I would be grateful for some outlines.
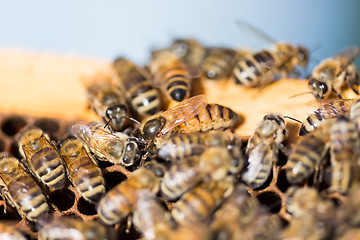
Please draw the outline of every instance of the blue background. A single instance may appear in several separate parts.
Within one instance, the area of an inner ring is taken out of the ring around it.
[[[360,1],[341,0],[320,0],[292,1],[288,0],[214,1],[199,0],[171,1],[160,0],[150,1],[141,0],[133,1],[62,1],[56,0],[10,1],[0,0],[0,48],[8,47],[25,48],[44,51],[67,53],[72,53],[111,60],[115,57],[122,55],[140,64],[144,64],[148,60],[151,49],[157,47],[166,47],[175,37],[194,37],[206,45],[220,45],[232,47],[249,47],[257,49],[269,46],[269,44],[240,30],[235,21],[240,19],[253,24],[277,40],[286,41],[305,45],[312,49],[317,49],[313,54],[313,64],[324,58],[335,54],[346,46],[356,44],[360,46]]]

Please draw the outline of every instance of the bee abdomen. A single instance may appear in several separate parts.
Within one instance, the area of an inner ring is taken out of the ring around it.
[[[353,181],[354,170],[355,168],[351,162],[352,161],[346,160],[342,162],[338,162],[335,164],[333,166],[331,177],[331,185],[329,189],[330,192],[337,192],[341,194],[345,194],[348,192]]]
[[[166,89],[169,94],[175,101],[180,102],[189,97],[190,91],[190,79],[189,75],[185,70],[181,69],[175,69],[167,72],[164,77],[165,79],[166,85]]]
[[[65,170],[60,157],[58,153],[51,148],[47,147],[40,150],[33,155],[31,159],[33,163],[35,171],[39,176],[39,177],[45,184],[51,188],[59,189],[64,187],[66,178]]]
[[[194,188],[193,191],[186,193],[175,205],[171,213],[175,220],[182,224],[188,224],[200,222],[206,219],[211,213],[213,209],[215,209],[217,203],[216,199],[212,196],[210,192],[200,188]]]
[[[135,202],[134,198],[135,194],[129,186],[125,184],[120,184],[106,193],[106,194],[100,201],[97,211],[100,219],[106,224],[112,225],[120,221],[126,217],[130,213]]]
[[[325,146],[325,142],[324,142],[313,135],[309,135],[301,141],[291,154],[288,161],[286,171],[286,176],[290,183],[301,183],[314,172],[315,167],[321,160],[324,150]]]

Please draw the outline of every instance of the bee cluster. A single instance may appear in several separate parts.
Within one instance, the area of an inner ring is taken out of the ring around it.
[[[309,53],[303,46],[275,43],[271,49],[254,52],[216,47],[208,48],[191,39],[175,40],[169,48],[154,51],[147,67],[142,68],[124,58],[114,60],[109,77],[97,77],[85,87],[90,106],[103,122],[69,123],[58,120],[3,115],[0,137],[0,164],[1,206],[7,211],[0,218],[18,220],[17,228],[0,223],[0,234],[11,233],[19,239],[48,239],[63,237],[86,239],[219,239],[350,239],[358,234],[360,223],[357,214],[360,204],[357,199],[360,161],[359,111],[360,101],[341,98],[342,88],[350,87],[356,94],[357,70],[352,62],[358,54],[358,48],[352,47],[320,63],[309,79],[310,90],[317,99],[340,97],[322,105],[302,123],[298,143],[290,145],[287,141],[288,132],[285,119],[292,117],[271,112],[263,117],[250,138],[232,133],[239,124],[241,116],[229,107],[214,103],[207,103],[200,87],[210,81],[234,80],[234,84],[262,88],[279,78],[296,76],[297,67],[306,67]]]

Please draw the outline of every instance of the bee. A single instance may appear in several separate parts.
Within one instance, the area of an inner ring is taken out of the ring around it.
[[[229,108],[216,104],[205,104],[205,95],[197,95],[182,102],[166,111],[157,114],[143,121],[141,132],[145,139],[155,139],[171,132],[185,133],[196,132],[206,132],[212,130],[222,130],[235,127],[239,120],[239,116]]]
[[[205,48],[197,41],[193,39],[175,39],[169,48],[170,51],[174,53],[185,63],[189,66],[199,68],[201,65],[205,56],[206,52],[206,48]]]
[[[357,124],[357,125],[359,129],[360,123],[360,98],[353,101],[355,102],[351,105],[350,112],[350,116],[351,120]]]
[[[1,222],[0,225],[0,239],[9,240],[26,240],[27,238],[19,231],[15,225],[6,223],[7,222]]]
[[[152,239],[168,239],[168,236],[171,235],[173,229],[175,225],[171,218],[170,212],[167,211],[161,204],[156,196],[151,192],[147,190],[139,190],[136,194],[137,198],[135,206],[133,212],[133,217],[132,221],[138,230],[139,229],[145,239],[149,240]]]
[[[22,165],[19,160],[7,153],[3,152],[0,155],[0,178],[1,194],[12,206],[16,208],[19,213],[23,218],[33,222],[36,222],[43,218],[47,216],[49,210],[49,206],[43,193],[41,189],[29,173],[25,169]]]
[[[149,64],[150,71],[153,76],[153,83],[155,87],[160,88],[168,101],[173,102],[180,102],[188,98],[189,98],[191,89],[191,80],[193,77],[186,64],[181,61],[175,54],[169,51],[160,51],[154,57]]]
[[[199,156],[190,157],[173,163],[165,173],[160,185],[160,191],[163,197],[168,200],[174,200],[178,198],[187,191],[198,184],[201,181],[208,178],[215,181],[219,181],[225,178],[228,173],[232,171],[232,157],[227,149],[222,147],[212,147],[207,149]],[[241,170],[243,161],[238,167],[237,172]]]
[[[334,124],[330,128],[330,159],[332,166],[332,170],[331,185],[329,191],[338,192],[342,194],[346,194],[351,186],[353,181],[358,178],[359,173],[358,164],[357,166],[360,156],[360,138],[356,124],[349,119],[348,117],[344,116],[339,116],[336,120]]]
[[[299,218],[304,217],[304,216],[313,214],[316,209],[322,202],[320,195],[316,189],[310,187],[306,188],[291,186],[286,192],[286,212],[290,214],[294,218]]]
[[[61,189],[64,187],[66,180],[66,174],[62,159],[55,145],[56,144],[52,144],[47,134],[45,134],[40,128],[34,127],[26,130],[21,133],[19,139],[18,143],[19,147],[19,151],[24,159],[23,163],[36,178],[38,178],[43,184],[47,186],[51,189]]]
[[[106,128],[104,124],[95,122],[91,122],[85,125],[83,124],[76,124],[72,126],[72,132],[75,136],[86,144],[90,150],[99,160],[108,161],[115,164],[120,164],[126,166],[130,166],[134,164],[140,157],[140,151],[138,147],[136,139],[130,137],[126,134],[121,132],[117,132],[113,133]]]
[[[147,189],[153,193],[157,193],[159,189],[160,179],[154,172],[146,168],[142,167],[133,172],[128,179],[122,182],[116,186],[106,193],[104,197],[100,201],[97,210],[100,219],[106,224],[110,225],[115,224],[125,219],[133,210],[135,206],[136,202],[136,192],[142,189]]]
[[[241,233],[238,232],[239,234],[240,235],[233,239],[247,239],[251,240],[264,239],[276,240],[279,239],[279,235],[281,228],[281,224],[279,216],[275,215],[271,215],[259,214],[259,216],[256,216],[250,224],[248,224],[246,229]]]
[[[355,45],[344,50],[333,57],[323,60],[320,64],[316,66],[312,73],[308,83],[310,90],[313,94],[318,100],[326,99],[331,97],[332,93],[335,93],[341,99],[340,91],[346,86],[352,89],[355,94],[359,95],[358,91],[354,86],[357,85],[358,77],[356,66],[353,62],[359,53],[359,48]]]
[[[334,100],[330,102],[327,102],[323,104],[317,109],[310,114],[302,124],[300,128],[299,135],[302,136],[312,131],[317,128],[320,124],[327,119],[331,118],[335,118],[341,114],[345,115],[349,115],[351,110],[351,107],[355,100],[353,99],[337,99],[339,100]]]
[[[105,193],[105,185],[103,176],[101,171],[94,159],[90,157],[87,151],[83,142],[74,136],[68,136],[62,140],[59,144],[59,148],[60,154],[65,164],[69,178],[72,183],[83,198],[90,202],[95,203],[99,201],[101,196]]]
[[[208,48],[204,59],[201,67],[202,73],[207,79],[214,79],[227,78],[229,77],[234,64],[234,62],[236,55],[236,51],[232,49],[215,47],[213,48]]]
[[[232,193],[215,213],[212,221],[210,227],[211,231],[214,236],[214,239],[237,239],[236,236],[245,230],[247,225],[257,216],[260,208],[260,204],[256,198],[250,196],[250,195],[243,184],[239,184],[234,187],[234,189]]]
[[[330,138],[330,134],[329,129],[335,119],[327,119],[326,121],[313,131],[304,136],[304,138],[295,146],[288,159],[286,166],[286,175],[289,182],[293,184],[300,183],[306,179],[314,172],[315,168],[318,168],[329,149]]]
[[[278,77],[288,77],[296,73],[296,68],[300,67],[304,68],[307,66],[309,59],[309,52],[306,47],[289,43],[278,43],[269,36],[254,26],[242,21],[237,21],[237,24],[242,28],[249,31],[252,34],[272,44],[271,48],[248,54],[238,58],[232,71],[231,77],[236,84],[242,84],[248,87],[263,87],[273,81]]]
[[[285,139],[287,135],[287,132],[285,128],[285,122],[282,116],[275,114],[269,114],[264,116],[263,120],[256,128],[254,133],[247,143],[246,153],[248,157],[248,165],[246,170],[242,177],[245,183],[250,187],[254,189],[258,188],[263,185],[268,178],[272,170],[273,164],[277,161],[279,148],[284,151],[285,148],[282,143]]]
[[[38,237],[39,240],[64,239],[83,239],[104,240],[109,239],[108,229],[100,223],[93,221],[84,222],[83,220],[70,217],[66,216],[62,216],[61,218],[55,219],[50,222],[46,224],[39,230]]]
[[[95,82],[89,85],[87,89],[87,95],[90,105],[90,107],[94,110],[96,114],[100,116],[104,122],[109,124],[113,130],[117,131],[121,130],[125,127],[128,116],[128,110],[126,105],[126,101],[123,94],[121,92],[115,85],[109,82],[104,81],[100,82]]]
[[[215,209],[223,202],[224,198],[228,196],[231,192],[233,188],[233,178],[228,178],[221,181],[212,181],[204,182],[184,194],[175,204],[171,212],[173,218],[181,225],[188,225],[195,224],[207,221]]]
[[[214,146],[223,147],[230,149],[238,147],[241,148],[242,142],[241,138],[237,135],[231,133],[218,130],[212,130],[214,131],[196,133],[178,134],[173,136],[169,138],[160,139],[157,143],[156,149],[158,150],[157,155],[158,157],[167,161],[178,161],[187,157],[201,155],[204,151],[206,147],[210,147]]]
[[[132,108],[136,112],[138,116],[142,118],[150,116],[159,112],[161,108],[161,104],[160,97],[158,90],[153,87],[150,77],[144,72],[144,70],[138,67],[132,62],[124,58],[117,58],[113,63],[113,69],[120,85],[124,93],[127,100]]]

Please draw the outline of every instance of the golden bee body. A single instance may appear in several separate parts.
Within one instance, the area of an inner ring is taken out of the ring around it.
[[[64,161],[67,170],[68,176],[70,180],[80,194],[88,201],[95,203],[99,201],[101,196],[105,193],[105,184],[103,176],[101,171],[94,159],[90,157],[86,150],[83,142],[73,136],[71,136],[62,140],[59,146],[60,155]]]
[[[21,133],[18,141],[20,154],[23,156],[25,165],[36,178],[38,178],[43,184],[47,186],[51,189],[60,189],[64,187],[66,180],[66,172],[60,155],[55,145],[50,142],[48,135],[43,132],[40,128],[30,128]]]
[[[38,184],[35,181],[30,174],[26,171],[22,165],[19,160],[7,153],[4,152],[0,154],[0,184],[2,189],[1,193],[10,204],[15,207],[22,217],[24,217],[30,221],[36,222],[47,216],[49,209],[46,198]]]

